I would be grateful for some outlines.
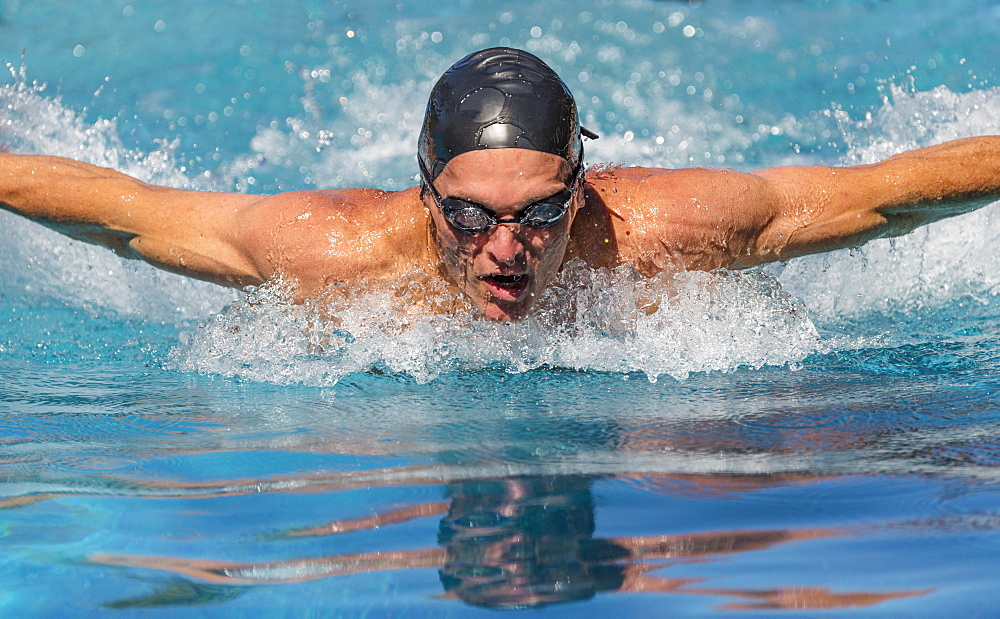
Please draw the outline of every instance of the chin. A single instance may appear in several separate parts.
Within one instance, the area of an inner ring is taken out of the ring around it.
[[[510,303],[505,303],[502,305],[494,301],[485,301],[476,304],[481,314],[488,319],[498,322],[516,322],[521,320],[528,314],[532,304],[530,302]]]

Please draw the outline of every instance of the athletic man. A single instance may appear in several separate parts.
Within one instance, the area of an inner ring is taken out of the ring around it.
[[[644,275],[689,269],[740,268],[863,244],[875,238],[903,235],[919,226],[976,209],[1000,198],[1000,137],[969,138],[897,155],[877,164],[852,167],[782,167],[747,173],[718,169],[617,168],[584,174],[582,136],[597,137],[580,127],[574,100],[565,85],[549,67],[527,52],[499,47],[470,54],[450,68],[433,88],[418,144],[421,187],[396,192],[356,189],[293,192],[270,196],[196,192],[153,186],[110,170],[60,158],[0,154],[0,205],[73,237],[106,246],[125,258],[140,258],[160,268],[238,288],[280,278],[294,284],[298,300],[315,297],[331,284],[394,279],[419,269],[440,277],[462,292],[484,316],[501,322],[521,319],[564,264],[575,257],[596,268],[630,263]]]

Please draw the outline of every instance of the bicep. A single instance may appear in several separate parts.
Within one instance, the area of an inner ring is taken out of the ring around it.
[[[116,227],[127,237],[128,249],[133,255],[166,270],[236,288],[262,283],[266,278],[257,267],[241,232],[246,228],[246,220],[252,216],[252,206],[263,199],[258,196],[238,194],[188,191],[147,185],[134,195],[134,207]]]

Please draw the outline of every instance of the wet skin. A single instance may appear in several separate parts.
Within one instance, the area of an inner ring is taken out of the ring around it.
[[[501,223],[482,233],[472,234],[456,229],[448,223],[428,191],[423,199],[430,213],[436,248],[447,278],[458,286],[484,316],[496,321],[512,321],[522,319],[558,272],[566,254],[570,229],[584,192],[577,190],[567,216],[549,228],[538,228],[512,223]],[[449,162],[434,183],[442,197],[460,198],[477,203],[489,209],[499,218],[513,217],[529,205],[563,191],[572,173],[566,161],[556,155],[523,149],[492,149],[464,153]]]

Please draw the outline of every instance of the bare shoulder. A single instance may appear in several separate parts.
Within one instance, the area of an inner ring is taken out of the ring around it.
[[[634,167],[600,170],[587,176],[587,204],[579,218],[581,242],[592,248],[605,246],[604,254],[615,251],[618,263],[630,262],[647,275],[669,270],[697,269],[703,270],[736,265],[772,212],[767,197],[770,186],[767,180],[754,174],[716,168],[668,169]],[[602,228],[608,231],[603,239],[592,235]]]
[[[247,207],[241,217],[236,233],[245,252],[250,255],[265,279],[277,276],[294,279],[306,298],[332,282],[391,277],[407,272],[427,259],[427,224],[425,211],[419,199],[418,188],[396,192],[362,189],[287,192],[260,199]]]

